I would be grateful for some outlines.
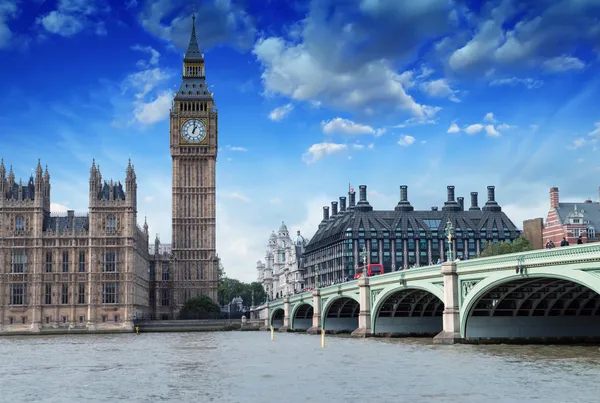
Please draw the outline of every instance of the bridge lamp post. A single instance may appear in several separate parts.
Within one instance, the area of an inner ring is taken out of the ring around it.
[[[445,229],[445,233],[447,238],[448,246],[447,257],[447,261],[450,262],[453,260],[453,246],[452,242],[453,236],[453,227],[451,222],[450,219],[447,222]]]
[[[367,277],[367,258],[368,254],[367,251],[366,246],[362,249],[361,256],[363,260],[363,270],[362,277]]]

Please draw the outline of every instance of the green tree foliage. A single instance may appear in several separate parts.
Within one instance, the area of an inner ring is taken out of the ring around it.
[[[236,297],[241,297],[245,306],[250,307],[254,301],[255,306],[265,301],[265,292],[261,284],[257,282],[245,283],[238,280],[225,277],[223,277],[219,283],[218,290],[218,301],[220,305],[225,305],[231,302],[232,299]]]
[[[179,315],[179,319],[214,319],[219,318],[221,311],[220,306],[214,303],[211,298],[205,295],[201,295],[186,302],[180,311]]]
[[[530,241],[522,236],[512,242],[507,242],[491,243],[481,252],[480,257],[486,257],[506,254],[523,252],[528,251],[533,249]]]

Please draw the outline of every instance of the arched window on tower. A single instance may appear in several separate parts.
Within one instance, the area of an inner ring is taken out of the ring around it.
[[[23,216],[17,216],[15,219],[15,230],[18,232],[24,232],[25,228],[25,220]]]
[[[116,217],[113,215],[109,215],[106,220],[106,232],[111,233],[116,232]]]

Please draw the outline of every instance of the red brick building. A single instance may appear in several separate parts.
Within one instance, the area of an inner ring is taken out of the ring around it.
[[[600,241],[597,237],[596,231],[600,222],[600,203],[587,200],[579,203],[567,202],[569,203],[560,202],[559,197],[559,189],[553,186],[550,190],[550,207],[546,219],[546,224],[543,229],[543,242],[544,246],[550,239],[554,242],[555,246],[559,246],[564,236],[571,245],[578,243],[577,240],[580,236],[584,243]]]

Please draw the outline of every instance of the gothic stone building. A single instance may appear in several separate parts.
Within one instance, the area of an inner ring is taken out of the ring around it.
[[[339,211],[337,200],[331,203],[331,216],[327,206],[323,208],[323,219],[317,231],[308,244],[304,255],[306,287],[314,287],[316,274],[321,284],[331,284],[353,276],[355,268],[363,265],[361,253],[365,247],[367,254],[367,264],[382,264],[385,272],[434,264],[443,259],[448,246],[445,235],[445,228],[449,220],[455,229],[452,247],[455,257],[462,259],[476,257],[490,242],[511,241],[520,236],[520,232],[495,201],[495,186],[488,186],[488,200],[481,209],[478,205],[478,192],[471,192],[471,206],[465,210],[463,197],[455,198],[454,186],[447,186],[447,199],[440,211],[437,206],[425,211],[416,211],[408,200],[407,186],[400,186],[400,200],[394,210],[375,211],[367,199],[367,186],[360,185],[360,200],[356,204],[354,190],[349,191],[349,207],[346,209],[346,197],[339,197]]]
[[[148,311],[148,229],[137,226],[136,198],[137,190],[135,170],[130,163],[126,170],[125,188],[120,182],[103,182],[99,167],[92,163],[89,184],[89,213],[76,216],[71,210],[63,215],[50,213],[50,177],[47,167],[44,173],[39,162],[35,174],[24,184],[16,181],[11,167],[7,177],[3,160],[0,164],[0,331],[39,330],[50,329],[131,330],[133,318]]]

